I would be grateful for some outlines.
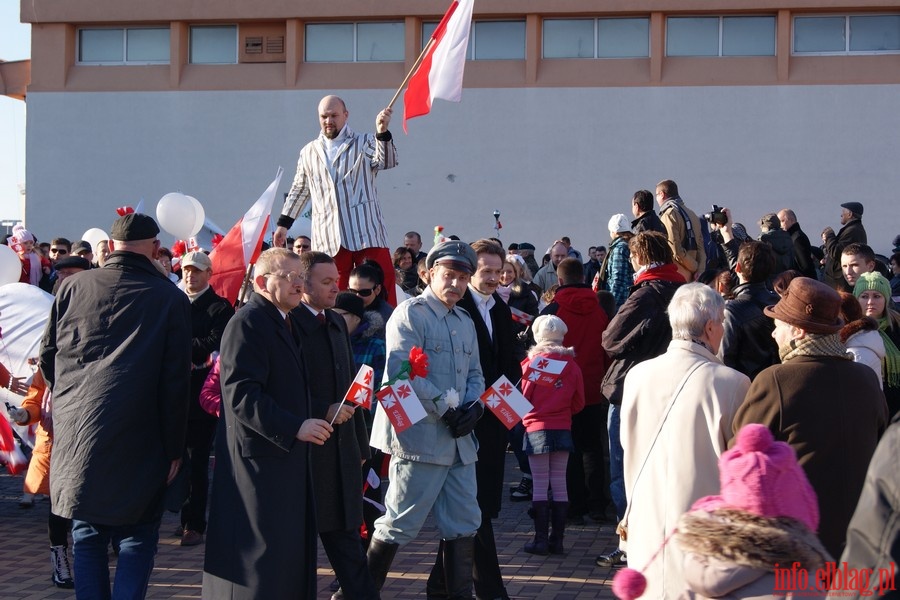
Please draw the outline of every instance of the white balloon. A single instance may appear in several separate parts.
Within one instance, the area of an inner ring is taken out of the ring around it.
[[[195,212],[195,221],[193,224],[189,237],[196,235],[202,228],[205,223],[205,211],[201,203],[195,198],[188,195],[187,198],[191,201],[194,206]]]
[[[161,228],[178,239],[186,240],[193,235],[192,231],[196,221],[196,209],[194,203],[184,194],[177,192],[165,194],[160,200],[156,209],[157,220]]]
[[[8,246],[4,245],[0,245],[0,285],[4,285],[10,283],[19,282],[22,274],[22,265],[17,253]]]
[[[89,243],[94,253],[96,253],[100,242],[104,240],[109,240],[110,236],[103,230],[99,228],[91,228],[82,235],[81,239]]]

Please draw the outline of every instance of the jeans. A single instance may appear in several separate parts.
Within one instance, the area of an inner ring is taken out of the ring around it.
[[[621,521],[624,517],[627,506],[626,494],[624,481],[623,450],[620,439],[620,406],[610,404],[608,419],[608,425],[610,456],[610,492],[618,520]]]
[[[80,600],[139,600],[145,597],[156,554],[160,521],[132,525],[112,526],[99,525],[75,519],[72,532],[74,544],[74,576],[76,583],[76,597]],[[108,551],[111,540],[119,546],[114,587],[110,589]]]

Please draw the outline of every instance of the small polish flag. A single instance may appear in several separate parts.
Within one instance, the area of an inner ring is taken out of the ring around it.
[[[511,315],[513,320],[519,323],[523,324],[527,326],[531,324],[535,317],[525,312],[514,307],[510,306]]]
[[[505,376],[501,376],[495,383],[482,394],[481,399],[501,422],[509,429],[516,425],[525,415],[533,409],[533,405],[525,398]]]
[[[373,393],[373,387],[372,383],[374,374],[373,368],[367,365],[361,365],[351,385],[345,395],[343,401],[360,406],[366,409],[370,409]]]
[[[561,373],[568,363],[565,361],[547,358],[543,356],[536,356],[529,364],[526,368],[523,377],[526,381],[532,382],[538,385],[551,386],[555,385]]]
[[[426,417],[426,413],[419,399],[413,390],[409,382],[404,380],[382,389],[376,395],[381,402],[382,408],[398,434]]]

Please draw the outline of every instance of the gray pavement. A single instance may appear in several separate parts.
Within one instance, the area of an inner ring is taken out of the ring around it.
[[[613,598],[610,587],[613,570],[594,566],[595,557],[614,548],[615,536],[612,524],[598,524],[588,520],[586,526],[569,526],[565,540],[566,554],[562,556],[533,556],[523,552],[522,547],[530,538],[532,522],[527,515],[528,502],[510,503],[507,497],[499,518],[494,523],[501,568],[510,596],[517,599],[558,600],[578,600],[596,598]],[[4,471],[0,480],[0,600],[75,599],[74,591],[56,589],[51,582],[47,532],[48,501],[40,498],[31,509],[18,508],[23,478],[10,476]],[[177,514],[166,513],[161,527],[159,550],[147,598],[200,598],[204,546],[182,547],[171,533],[179,523]],[[425,598],[424,589],[439,537],[430,517],[419,537],[398,552],[382,594],[385,599]],[[318,598],[330,598],[329,585],[335,578],[321,547],[318,558]],[[511,453],[507,461],[506,477],[507,487],[515,485],[520,477]]]

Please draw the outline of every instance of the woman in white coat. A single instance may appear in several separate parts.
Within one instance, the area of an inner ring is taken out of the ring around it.
[[[628,566],[644,571],[648,584],[643,599],[676,598],[685,588],[682,572],[683,555],[674,543],[662,546],[667,535],[673,532],[680,516],[699,498],[716,493],[719,489],[718,460],[732,436],[732,420],[751,382],[744,374],[725,366],[716,356],[723,336],[724,301],[720,295],[702,284],[686,284],[677,289],[668,308],[673,338],[665,354],[637,365],[626,376],[622,406],[621,437],[624,453],[624,477],[629,506],[622,526],[627,527]],[[658,550],[662,553],[651,563],[651,558]]]

